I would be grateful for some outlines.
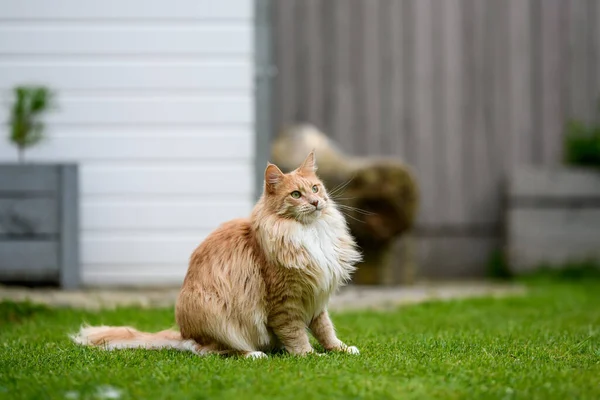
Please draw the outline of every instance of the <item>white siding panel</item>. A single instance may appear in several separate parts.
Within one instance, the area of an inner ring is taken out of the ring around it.
[[[163,136],[139,135],[133,136],[125,129],[107,129],[106,133],[101,136],[93,136],[87,135],[85,126],[79,135],[59,136],[60,129],[54,129],[42,143],[26,152],[27,159],[37,161],[55,161],[74,160],[98,161],[125,160],[129,161],[168,160],[233,160],[250,162],[253,156],[253,137],[250,132],[241,130],[239,134],[216,133],[210,134],[204,134],[202,128],[190,129],[188,133],[184,135],[180,132],[176,134],[168,135],[168,128]],[[0,159],[8,158],[15,155],[17,149],[7,146],[0,146]]]
[[[71,27],[60,24],[48,27],[40,26],[4,26],[0,24],[0,54],[23,55],[46,55],[67,54],[90,55],[196,55],[200,54],[231,55],[250,57],[252,49],[252,31],[249,24],[240,24],[228,26],[183,27],[171,26],[142,26],[138,27],[108,26]]]
[[[86,234],[82,241],[82,255],[86,262],[92,264],[127,264],[133,268],[137,265],[140,270],[150,265],[160,264],[186,265],[193,251],[209,232],[199,232],[194,235],[184,237],[164,235],[160,237],[147,238],[141,237],[132,238],[120,237],[93,238]]]
[[[99,195],[190,195],[219,195],[225,198],[230,195],[237,195],[236,199],[250,201],[253,187],[253,172],[252,163],[212,164],[208,166],[187,165],[175,166],[158,164],[153,166],[140,164],[133,166],[120,166],[111,164],[104,166],[98,166],[89,164],[80,167],[81,192],[84,196]]]
[[[49,125],[56,124],[188,124],[192,123],[227,124],[247,124],[253,122],[253,104],[250,96],[240,96],[170,97],[154,96],[131,98],[114,96],[109,98],[98,96],[93,97],[69,98],[57,98],[58,109],[48,114],[46,120]],[[0,121],[7,121],[9,110],[4,106],[0,111]]]
[[[164,232],[177,229],[204,230],[212,230],[224,222],[235,218],[246,217],[250,214],[251,207],[248,201],[227,202],[214,200],[208,200],[201,197],[195,201],[187,201],[159,202],[155,201],[123,202],[106,201],[90,199],[82,207],[83,222],[81,227],[85,231],[98,231],[109,230],[114,232],[146,229]]]
[[[250,0],[112,0],[94,1],[72,0],[0,0],[0,102],[8,106],[13,86],[21,84],[47,85],[57,93],[57,108],[45,117],[47,139],[25,153],[29,161],[74,162],[79,164],[81,224],[81,265],[83,282],[88,285],[180,284],[185,274],[190,254],[216,226],[233,218],[247,216],[253,205],[254,121],[253,12],[254,2]],[[17,151],[5,141],[0,141],[0,161],[15,161]],[[0,107],[0,135],[5,136],[9,106]]]
[[[184,63],[162,62],[127,62],[98,62],[94,63],[72,62],[41,62],[25,64],[16,62],[0,62],[0,89],[9,89],[18,84],[41,84],[64,90],[142,90],[147,91],[155,89],[164,90],[196,90],[200,89],[215,90],[223,89],[249,91],[252,86],[252,73],[250,64],[242,62],[216,62],[211,63],[191,62]]]
[[[87,264],[85,269],[82,270],[82,280],[92,286],[111,286],[142,287],[155,286],[159,287],[172,286],[180,286],[185,276],[188,265],[187,260],[185,263],[158,265],[152,265],[140,266],[125,264]]]
[[[66,19],[71,20],[94,19],[186,19],[251,20],[252,16],[252,2],[247,0],[228,0],[224,1],[214,0],[144,0],[143,2],[127,0],[104,0],[100,1],[64,0],[2,0],[0,19]]]

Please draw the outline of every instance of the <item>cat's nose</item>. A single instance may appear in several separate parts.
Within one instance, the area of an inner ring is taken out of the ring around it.
[[[318,208],[319,202],[318,200],[314,200],[309,203],[314,206],[316,208]]]

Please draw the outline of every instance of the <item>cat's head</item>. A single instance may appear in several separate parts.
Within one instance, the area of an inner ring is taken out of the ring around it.
[[[287,174],[283,173],[276,165],[269,163],[265,171],[265,182],[264,197],[270,209],[282,217],[291,218],[303,223],[310,223],[319,218],[328,206],[330,201],[323,183],[316,175],[316,162],[313,150],[299,168]]]

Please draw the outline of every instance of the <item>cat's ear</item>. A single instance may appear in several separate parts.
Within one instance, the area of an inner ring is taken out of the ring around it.
[[[267,189],[272,189],[279,183],[283,180],[284,176],[283,172],[274,164],[268,163],[267,167],[265,171],[265,182]]]
[[[316,172],[317,168],[315,155],[315,151],[314,150],[309,153],[309,154],[300,167],[298,168],[298,172],[302,174],[308,175],[313,174]]]

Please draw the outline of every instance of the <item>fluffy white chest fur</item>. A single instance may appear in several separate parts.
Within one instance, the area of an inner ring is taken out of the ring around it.
[[[337,289],[343,278],[347,273],[342,265],[340,261],[340,247],[338,243],[338,238],[339,232],[325,219],[320,219],[312,224],[301,226],[292,239],[307,252],[311,260],[308,268],[315,274],[321,290],[329,292]]]
[[[322,311],[326,306],[331,295],[344,283],[348,280],[356,262],[360,260],[360,255],[355,249],[351,238],[348,233],[344,217],[337,209],[331,207],[312,223],[302,224],[295,221],[266,218],[263,222],[261,231],[262,235],[261,242],[269,256],[280,264],[284,268],[290,268],[306,276],[306,283],[313,291],[306,300],[307,304],[307,317],[311,318]]]
[[[295,247],[302,249],[309,257],[308,265],[296,266],[312,277],[314,301],[309,301],[310,307],[307,317],[312,318],[325,309],[330,297],[350,276],[353,266],[343,262],[344,247],[341,242],[341,238],[347,236],[344,220],[342,216],[335,212],[324,216],[311,224],[297,226],[290,238]]]

